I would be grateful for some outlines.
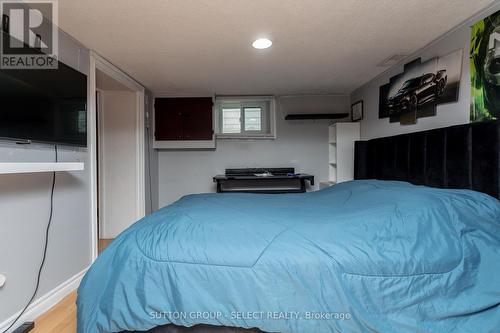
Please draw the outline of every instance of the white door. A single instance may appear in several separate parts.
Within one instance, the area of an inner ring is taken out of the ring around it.
[[[137,220],[137,197],[138,193],[137,184],[137,159],[136,140],[137,136],[136,119],[137,97],[135,92],[129,91],[101,91],[98,110],[99,142],[99,211],[100,239],[110,239],[114,238]]]

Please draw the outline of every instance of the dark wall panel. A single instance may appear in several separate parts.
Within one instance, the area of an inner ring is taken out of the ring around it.
[[[417,185],[421,185],[425,184],[426,176],[426,144],[427,136],[423,133],[417,133],[414,135],[409,135],[409,162],[408,181],[413,183]]]
[[[390,137],[380,138],[356,143],[355,162],[355,179],[373,178],[384,180],[397,180],[408,181],[415,184],[444,188],[472,189],[489,194],[496,197],[500,197],[500,121],[490,121],[479,123],[462,125]]]
[[[451,188],[463,188],[470,189],[472,188],[471,169],[471,146],[470,127],[454,127],[446,131],[447,135],[446,144],[446,187]]]
[[[377,149],[377,178],[387,180],[393,179],[394,175],[396,159],[396,150],[395,139],[391,137],[382,139],[378,142]]]
[[[355,179],[369,179],[370,177],[368,170],[369,170],[368,161],[368,152],[369,146],[367,142],[361,141],[357,141],[359,142],[355,142],[355,167],[354,165],[355,173]]]
[[[483,125],[479,123],[471,125],[472,168],[471,176],[472,178],[472,189],[482,191],[500,196],[500,167],[500,135],[499,126],[494,123]]]
[[[446,182],[446,132],[441,130],[428,131],[426,137],[426,175],[425,184],[436,187],[444,187]]]
[[[393,176],[395,180],[401,180],[405,181],[408,179],[409,171],[409,135],[401,135],[396,137],[395,138],[395,167],[393,172]]]

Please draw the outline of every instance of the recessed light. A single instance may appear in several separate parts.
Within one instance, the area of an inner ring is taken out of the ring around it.
[[[262,38],[255,40],[252,44],[253,47],[257,49],[264,49],[268,48],[272,45],[272,41],[266,38]]]

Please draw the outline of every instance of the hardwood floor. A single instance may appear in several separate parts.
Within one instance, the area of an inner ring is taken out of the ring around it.
[[[99,243],[98,248],[99,253],[103,253],[101,252],[114,240],[112,239],[99,239]]]
[[[47,312],[35,320],[35,328],[29,333],[76,333],[77,324],[76,319],[76,302],[77,294],[75,290]],[[99,239],[99,254],[114,240],[112,239]]]
[[[50,310],[35,320],[35,328],[30,333],[76,333],[76,291],[74,291]]]

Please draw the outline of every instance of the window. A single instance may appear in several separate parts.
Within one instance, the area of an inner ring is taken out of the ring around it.
[[[240,112],[241,112],[239,108],[231,107],[227,107],[222,109],[222,133],[232,133],[230,134],[236,133],[241,133]]]
[[[274,118],[275,114],[274,109],[274,97],[220,97],[216,99],[217,117],[217,138],[274,138]]]
[[[256,108],[245,108],[244,107],[243,112],[245,119],[244,121],[245,125],[245,131],[261,131],[262,115],[262,110],[259,106],[259,108],[254,107]]]

